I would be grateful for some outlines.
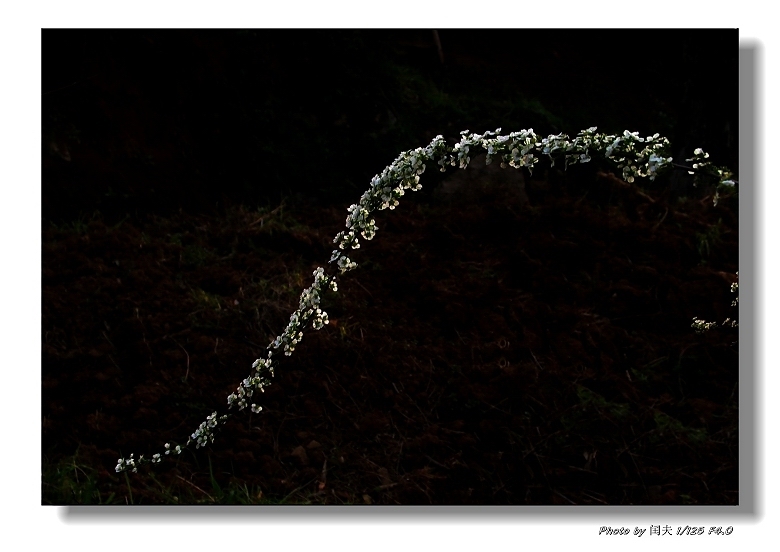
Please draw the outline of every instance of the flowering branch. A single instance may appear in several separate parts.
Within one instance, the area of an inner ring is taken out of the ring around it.
[[[459,142],[450,147],[440,134],[425,147],[403,152],[386,168],[372,179],[369,188],[361,197],[359,203],[349,206],[345,230],[338,233],[333,241],[337,248],[333,250],[329,263],[342,275],[358,267],[346,252],[360,248],[360,239],[371,240],[378,229],[373,214],[377,211],[396,208],[407,190],[416,191],[421,190],[420,177],[430,163],[443,172],[451,165],[466,169],[476,149],[486,150],[486,165],[498,160],[502,168],[526,168],[531,172],[541,156],[547,156],[553,165],[562,158],[566,169],[570,165],[589,162],[597,154],[618,167],[624,180],[630,183],[637,177],[646,177],[652,181],[664,170],[673,166],[671,157],[667,156],[669,140],[656,134],[645,138],[626,130],[622,135],[600,134],[592,127],[582,131],[572,140],[563,133],[542,138],[530,129],[499,136],[501,129],[480,134],[463,131]],[[310,325],[316,331],[328,324],[328,314],[320,308],[321,293],[327,290],[337,292],[337,276],[319,267],[313,272],[314,282],[302,292],[297,310],[293,312],[286,329],[267,346],[267,358],[256,359],[252,366],[253,371],[227,398],[227,408],[242,411],[248,406],[252,412],[259,413],[263,407],[250,401],[256,391],[263,392],[274,376],[275,357],[281,354],[290,356]],[[231,417],[229,413],[219,414],[215,410],[193,433],[184,445],[165,444],[164,455],[179,454],[193,443],[198,448],[214,442],[215,432]],[[706,160],[708,155],[698,148],[694,153],[694,171],[720,178],[719,185],[733,185],[730,172],[712,167]],[[118,459],[116,472],[136,471],[141,464],[162,462],[162,454],[156,453],[149,460],[143,456]]]
[[[701,319],[694,317],[691,327],[694,328],[695,332],[701,334],[717,326],[718,324],[714,322],[707,322]],[[738,322],[727,317],[726,320],[720,326],[733,328],[738,327]],[[739,289],[739,285],[738,280],[732,283],[730,289],[732,293],[738,293]],[[732,301],[731,306],[738,306],[739,300],[739,295]],[[736,273],[738,278],[739,272]]]

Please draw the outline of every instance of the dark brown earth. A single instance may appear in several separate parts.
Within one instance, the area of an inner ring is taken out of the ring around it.
[[[168,441],[181,443],[232,392],[270,341],[283,329],[314,269],[328,260],[333,236],[343,227],[347,206],[284,205],[257,210],[234,204],[215,216],[178,215],[110,225],[98,217],[65,227],[46,226],[43,232],[43,502],[48,503],[103,501],[138,504],[236,502],[347,504],[738,504],[738,370],[736,330],[719,329],[699,336],[690,328],[693,316],[719,321],[736,314],[729,288],[737,270],[737,199],[724,199],[714,208],[710,197],[673,199],[666,189],[628,185],[594,165],[524,178],[519,174],[472,169],[458,172],[437,186],[434,174],[423,192],[404,197],[399,209],[379,213],[377,237],[353,255],[360,267],[340,280],[338,293],[325,297],[330,325],[306,335],[294,355],[281,361],[273,384],[262,397],[263,413],[234,416],[212,445],[126,476],[113,473],[119,456],[151,454]]]

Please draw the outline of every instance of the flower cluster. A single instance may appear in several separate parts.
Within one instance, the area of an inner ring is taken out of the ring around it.
[[[215,411],[203,422],[200,425],[191,436],[187,443],[188,446],[191,442],[196,442],[196,449],[206,445],[210,442],[214,442],[214,428],[216,428],[219,423],[224,423],[227,419],[227,415],[217,416],[217,412]]]
[[[703,333],[711,329],[713,327],[718,325],[714,322],[707,322],[701,319],[694,317],[693,322],[691,326],[697,333]]]
[[[688,174],[694,175],[694,186],[696,186],[705,179],[713,180],[717,183],[715,192],[713,198],[713,205],[717,206],[722,191],[731,191],[735,189],[738,183],[733,177],[733,173],[728,168],[715,166],[709,160],[709,154],[705,152],[700,148],[696,148],[692,158],[686,159],[687,162],[693,162]]]
[[[118,473],[123,471],[130,470],[135,473],[137,473],[137,468],[136,461],[133,457],[132,453],[128,459],[119,458],[115,471]],[[138,464],[143,463],[143,454],[139,459]]]
[[[703,333],[719,325],[714,322],[707,322],[701,319],[694,317],[691,327],[695,330],[696,333]],[[738,321],[727,318],[721,324],[720,326],[732,328],[738,327]],[[730,292],[738,294],[739,287],[738,278],[730,287]],[[731,306],[738,306],[739,300],[739,295],[732,301]],[[736,272],[737,278],[739,277],[739,272]]]
[[[171,447],[170,443],[166,443],[164,447],[165,447],[165,455],[169,455],[171,451]],[[173,452],[175,452],[177,455],[182,453],[182,446],[178,445],[174,447]],[[158,456],[160,455],[156,455],[154,456]]]
[[[441,136],[437,136],[428,146],[404,152],[390,165],[372,179],[370,187],[362,196],[360,202],[349,207],[345,230],[336,235],[333,241],[338,248],[333,251],[330,262],[335,263],[341,274],[356,268],[356,263],[349,258],[345,251],[360,248],[360,237],[371,241],[378,228],[372,215],[376,210],[395,209],[406,190],[421,190],[420,177],[429,162],[435,162],[443,172],[449,166],[466,169],[475,150],[482,149],[486,151],[486,165],[499,158],[502,168],[526,168],[531,172],[539,159],[538,155],[547,155],[553,165],[556,159],[563,157],[567,169],[569,164],[590,162],[592,154],[598,152],[622,170],[624,179],[632,183],[636,177],[647,177],[653,181],[660,171],[671,164],[672,158],[665,155],[670,142],[657,134],[644,138],[633,132],[626,131],[621,135],[598,134],[595,126],[581,132],[572,140],[565,134],[551,135],[543,139],[531,129],[500,135],[501,128],[481,134],[462,131],[460,141],[450,148]]]
[[[502,168],[526,168],[530,173],[539,160],[538,155],[546,155],[553,165],[561,156],[567,169],[569,164],[590,162],[593,154],[599,154],[622,170],[624,181],[633,182],[636,177],[647,177],[652,181],[664,169],[671,165],[672,158],[667,156],[669,141],[657,134],[644,138],[627,130],[621,135],[598,134],[595,126],[582,131],[573,139],[564,134],[551,135],[545,138],[538,136],[531,128],[500,136],[501,128],[478,135],[467,130],[460,133],[460,141],[450,147],[441,135],[437,136],[425,147],[403,152],[388,166],[371,180],[370,186],[357,203],[349,207],[345,230],[338,233],[332,242],[337,245],[329,261],[343,274],[356,268],[357,264],[347,256],[347,251],[360,248],[360,239],[372,240],[378,229],[373,215],[377,210],[395,209],[406,190],[417,191],[421,189],[420,178],[429,163],[435,163],[443,173],[450,166],[466,169],[475,150],[486,150],[486,165],[498,158]],[[289,357],[300,342],[308,324],[316,331],[328,324],[328,314],[320,308],[321,294],[326,289],[337,292],[336,276],[327,274],[322,267],[315,269],[313,284],[302,292],[297,310],[293,312],[286,329],[269,344],[267,358],[256,360],[252,366],[254,373],[247,377],[227,399],[229,409],[237,405],[239,412],[249,406],[252,412],[260,412],[263,407],[249,401],[256,391],[264,391],[274,375],[272,356],[281,353]],[[184,446],[196,443],[196,449],[214,441],[215,430],[228,419],[228,415],[219,415],[215,411],[201,424]],[[130,469],[135,472],[140,464],[160,462],[161,454],[154,454],[151,461],[140,458],[120,459],[116,467],[117,473]],[[707,154],[697,148],[694,153],[694,169],[710,168]],[[735,186],[726,169],[715,169],[711,174],[719,177],[720,185]],[[709,328],[706,322],[695,320],[694,327]],[[170,444],[165,444],[165,455],[171,452]],[[182,445],[172,450],[181,455]]]
[[[711,166],[711,162],[705,160],[709,158],[709,154],[705,152],[700,148],[696,148],[694,151],[694,156],[691,158],[685,160],[689,162],[693,162],[692,168],[695,170],[689,172],[689,174],[694,175],[696,169],[703,169]]]
[[[607,159],[617,164],[618,168],[622,170],[624,180],[630,183],[634,181],[635,177],[646,177],[653,181],[660,170],[672,163],[672,157],[668,157],[664,154],[668,151],[669,143],[668,139],[657,134],[644,138],[640,137],[637,132],[630,132],[626,130],[621,136],[605,135],[592,135],[593,142],[597,147],[606,146],[603,153]]]
[[[531,129],[513,132],[508,135],[492,138],[488,136],[495,136],[501,131],[500,127],[494,132],[488,132],[481,136],[481,145],[487,151],[486,158],[486,164],[491,164],[494,156],[498,156],[501,160],[500,165],[502,169],[510,166],[516,169],[526,167],[532,173],[534,165],[540,160],[534,154],[534,150],[541,145],[536,134]],[[552,152],[551,148],[547,153]]]
[[[346,220],[347,230],[339,232],[332,241],[339,248],[334,250],[329,263],[335,263],[341,274],[357,268],[357,264],[348,257],[344,251],[360,247],[360,237],[367,240],[373,239],[378,228],[372,215],[376,210],[395,209],[406,190],[417,191],[421,190],[420,175],[425,171],[426,163],[438,157],[447,158],[448,149],[442,137],[438,136],[425,148],[419,148],[405,152],[398,156],[395,161],[372,179],[369,189],[362,195],[359,203],[351,205],[348,209],[349,214]]]

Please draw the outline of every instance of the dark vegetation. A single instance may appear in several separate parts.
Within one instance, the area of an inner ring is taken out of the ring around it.
[[[702,146],[717,164],[737,169],[737,31],[440,31],[445,63],[440,62],[431,31],[43,31],[43,124],[42,502],[49,504],[120,503],[511,504],[738,504],[738,372],[736,330],[719,329],[699,336],[689,326],[694,316],[717,321],[736,316],[729,287],[737,270],[737,197],[712,205],[711,190],[692,187],[685,172],[629,186],[598,160],[562,173],[547,165],[532,173],[474,167],[441,175],[432,169],[422,176],[423,191],[405,196],[399,208],[378,215],[379,234],[352,256],[359,264],[324,301],[332,323],[306,337],[262,397],[263,413],[234,416],[212,445],[127,476],[113,473],[118,457],[159,452],[166,441],[182,443],[249,373],[252,362],[284,327],[314,269],[329,260],[333,238],[372,177],[404,150],[424,145],[438,133],[453,139],[463,129],[570,133],[596,124],[603,131],[668,135],[677,162]]]

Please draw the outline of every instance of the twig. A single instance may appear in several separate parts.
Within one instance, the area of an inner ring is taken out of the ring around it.
[[[425,455],[425,456],[427,459],[440,467],[441,467],[447,470],[449,470],[451,469],[447,466],[437,461],[430,456],[429,455]]]
[[[358,281],[355,279],[354,281],[362,288],[373,298],[373,296],[369,290]]]
[[[529,351],[535,362],[540,369],[540,370],[544,370],[544,369],[535,356],[532,350],[529,349]]]
[[[553,492],[567,501],[571,504],[574,505],[576,505],[576,503],[571,500],[567,497],[558,491],[557,490],[553,490]]]
[[[602,500],[597,497],[592,495],[587,492],[583,491],[583,495],[584,495],[587,497],[597,501],[603,504],[607,505],[608,503],[603,500]]]
[[[664,215],[662,217],[654,226],[652,230],[654,231],[662,224],[666,217],[668,213],[668,208],[666,208],[665,211]]]
[[[286,502],[289,498],[299,491],[305,488],[310,485],[317,480],[316,476],[315,478],[309,481],[298,487],[285,496],[280,502],[280,504],[282,504]]]
[[[397,481],[392,483],[384,484],[379,486],[374,489],[375,491],[379,491],[389,489],[398,485]]]
[[[264,218],[269,217],[273,215],[283,207],[283,203],[279,205],[279,206],[268,213],[265,214],[253,222],[248,225],[247,228],[250,228],[254,226],[259,223],[261,227],[263,226]]]
[[[321,474],[321,478],[320,482],[318,486],[318,490],[322,491],[325,487],[326,486],[327,474],[327,457],[324,461],[322,470]]]
[[[188,376],[190,365],[190,358],[185,348],[179,344],[176,340],[171,337],[170,339],[176,344],[185,352],[186,358],[186,366],[187,366],[185,375],[183,379],[186,383]]]
[[[439,34],[437,30],[433,30],[433,35],[434,41],[436,46],[439,59],[441,64],[444,64],[444,56]]]
[[[179,475],[176,475],[177,478],[188,484],[208,497],[212,502],[216,502],[214,498],[205,491],[193,483],[187,480]]]
[[[618,177],[611,173],[606,173],[602,171],[597,171],[597,177],[604,179],[612,183],[631,190],[636,194],[643,198],[647,201],[651,203],[657,203],[654,199],[640,190],[635,186],[628,182]]]

